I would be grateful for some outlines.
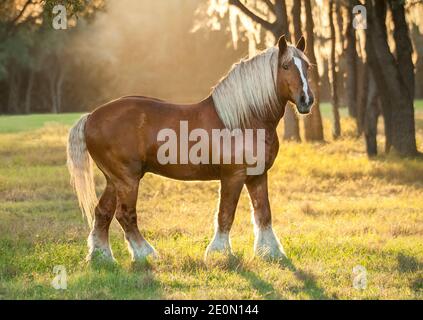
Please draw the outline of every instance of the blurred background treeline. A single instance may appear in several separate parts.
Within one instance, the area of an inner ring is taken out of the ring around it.
[[[285,33],[294,44],[303,33],[308,43],[307,54],[315,65],[310,74],[311,82],[318,99],[311,115],[302,120],[288,107],[284,122],[284,139],[301,141],[300,128],[305,131],[304,138],[308,141],[324,141],[323,128],[319,107],[320,102],[330,102],[332,106],[333,138],[341,137],[340,109],[346,108],[348,115],[356,120],[357,136],[364,135],[369,156],[377,153],[376,138],[378,116],[382,116],[385,130],[386,151],[393,149],[404,156],[417,154],[414,123],[414,100],[423,98],[423,5],[421,1],[392,0],[388,1],[280,0],[74,0],[0,0],[0,114],[58,113],[86,111],[119,96],[136,94],[156,97],[177,102],[195,102],[208,95],[212,87],[229,69],[232,64],[242,58],[274,44],[278,37]],[[56,30],[52,27],[53,9],[58,3],[67,7],[67,30]],[[363,23],[354,12],[356,5],[364,5],[367,12],[367,31],[352,26]]]
[[[234,51],[228,33],[203,29],[192,33],[199,1],[195,0],[156,1],[146,0],[94,1],[80,2],[82,7],[68,9],[68,30],[55,30],[52,26],[52,13],[43,7],[44,1],[2,0],[0,42],[0,113],[69,112],[90,110],[102,103],[123,95],[134,94],[153,96],[181,102],[194,101],[206,96],[211,88],[233,63],[247,52],[241,48]]]

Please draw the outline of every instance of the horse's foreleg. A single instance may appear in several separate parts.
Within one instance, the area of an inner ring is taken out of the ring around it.
[[[89,252],[87,256],[87,260],[91,260],[96,254],[100,254],[104,258],[113,260],[113,255],[109,243],[109,227],[114,215],[116,204],[116,196],[115,189],[112,183],[108,180],[106,188],[103,193],[95,210],[94,225],[92,230],[88,238],[88,242]]]
[[[221,179],[219,206],[216,219],[215,232],[214,238],[207,248],[206,252],[206,256],[214,251],[227,253],[231,254],[231,247],[229,233],[233,223],[236,208],[244,183],[244,177],[238,176],[234,176],[232,177]]]
[[[245,182],[250,196],[253,213],[253,217],[255,237],[254,250],[256,255],[273,258],[281,258],[286,255],[280,242],[274,233],[272,226],[270,205],[268,197],[267,174],[255,177],[251,177],[249,181]]]
[[[132,256],[132,261],[144,259],[150,255],[156,256],[156,253],[154,249],[144,238],[139,231],[137,223],[136,205],[138,192],[139,183],[139,179],[129,179],[129,181],[120,181],[116,183],[117,195],[117,200],[116,217],[124,232],[126,241],[127,241],[129,250]]]

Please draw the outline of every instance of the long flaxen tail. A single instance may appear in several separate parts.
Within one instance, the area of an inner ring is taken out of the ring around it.
[[[83,216],[85,216],[90,227],[92,226],[94,217],[94,211],[98,201],[95,191],[94,177],[92,160],[87,149],[85,137],[85,125],[89,114],[85,114],[80,119],[71,129],[69,134],[67,148],[67,164],[71,179],[71,183],[75,190]]]

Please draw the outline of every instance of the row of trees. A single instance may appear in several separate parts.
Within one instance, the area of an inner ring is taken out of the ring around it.
[[[74,37],[76,30],[72,28],[65,32],[52,29],[53,7],[60,1],[24,0],[19,1],[5,0],[0,3],[0,113],[27,113],[45,111],[56,113],[63,111],[63,102],[70,99],[77,106],[81,98],[89,100],[98,92],[93,85],[91,95],[78,94],[77,90],[83,86],[76,86],[72,88],[64,86],[66,79],[76,76],[78,71],[84,68],[89,50],[88,46],[68,47]],[[69,26],[75,25],[77,17],[83,18],[85,24],[94,18],[93,14],[104,6],[102,1],[89,1],[73,0],[65,2],[69,17]],[[97,69],[91,68],[91,73],[85,75],[78,80],[87,84],[94,79],[89,76],[92,74],[98,77],[101,70],[101,61],[96,64]],[[103,61],[103,67],[107,62]]]
[[[211,0],[199,4],[196,0],[155,1],[146,0],[94,1],[76,0],[65,1],[68,17],[68,31],[52,29],[53,7],[64,2],[59,0],[2,0],[0,4],[0,113],[18,113],[80,111],[90,109],[103,102],[125,94],[142,94],[156,96],[166,99],[186,100],[187,92],[193,92],[189,100],[195,100],[206,95],[207,91],[245,49],[254,55],[256,50],[271,46],[283,34],[294,43],[304,34],[307,40],[307,55],[315,65],[310,74],[311,85],[316,97],[311,115],[303,118],[304,136],[307,141],[324,141],[320,101],[330,99],[333,107],[332,134],[336,139],[342,134],[339,110],[341,106],[347,105],[349,116],[356,120],[357,136],[365,136],[368,154],[372,156],[377,153],[376,137],[378,116],[382,115],[385,125],[386,153],[393,149],[401,155],[415,155],[417,151],[415,137],[413,100],[416,94],[423,79],[415,79],[415,69],[423,70],[423,24],[419,23],[423,5],[419,1],[335,0]],[[284,120],[284,139],[301,142],[300,124],[293,108],[288,106]],[[354,28],[359,17],[354,14],[357,5],[367,10],[367,30]],[[227,40],[225,32],[211,32],[216,29],[230,31],[235,49],[224,46]],[[192,27],[193,14],[197,7],[197,20]],[[207,61],[215,57],[212,67]],[[423,71],[416,74],[422,78]]]
[[[206,29],[194,30],[193,26],[198,0],[153,1],[149,0],[90,1],[82,0],[0,0],[0,114],[16,114],[40,112],[77,112],[90,110],[103,103],[120,96],[137,94],[153,96],[178,102],[193,102],[203,98],[234,61],[238,60],[245,45],[241,45],[238,51],[233,49],[226,33]],[[52,21],[57,14],[53,13],[54,5],[66,3],[68,18],[66,31],[53,29]]]
[[[209,14],[212,18],[230,16],[231,27],[234,40],[238,40],[238,33],[243,33],[252,43],[251,48],[268,45],[283,34],[294,43],[304,34],[308,44],[307,54],[312,62],[316,64],[311,73],[311,84],[317,98],[310,116],[304,118],[305,140],[310,141],[320,141],[324,139],[322,122],[319,105],[320,101],[321,76],[326,73],[330,81],[331,100],[333,108],[333,137],[338,138],[341,134],[341,127],[339,111],[341,94],[346,96],[345,102],[350,116],[356,119],[358,137],[365,133],[368,155],[377,155],[376,135],[377,118],[380,112],[384,117],[386,141],[385,151],[389,152],[393,148],[401,155],[412,156],[417,154],[414,123],[415,71],[412,54],[413,48],[408,27],[414,28],[413,23],[407,24],[406,12],[421,8],[419,2],[410,2],[407,7],[405,1],[396,0],[382,1],[372,0],[360,1],[264,0],[210,0],[209,5]],[[284,139],[300,141],[300,127],[293,108],[288,108],[283,122],[285,126]],[[420,33],[416,40],[422,41]],[[318,68],[323,68],[324,72],[319,72]],[[353,12],[361,14],[356,16]]]

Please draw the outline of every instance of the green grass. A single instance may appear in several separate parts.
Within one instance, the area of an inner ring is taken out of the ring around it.
[[[404,159],[382,155],[373,160],[367,160],[363,139],[354,138],[354,123],[349,119],[342,118],[343,139],[330,141],[330,120],[325,119],[327,144],[281,143],[279,156],[269,175],[269,189],[275,231],[279,235],[291,262],[277,263],[252,258],[253,236],[248,198],[244,190],[239,204],[232,234],[235,258],[215,257],[204,263],[203,254],[212,236],[218,186],[218,182],[178,182],[147,174],[141,183],[138,206],[138,220],[142,232],[160,253],[161,258],[146,265],[132,265],[118,224],[114,221],[111,228],[111,243],[118,264],[113,266],[87,265],[84,261],[88,228],[82,218],[69,183],[65,162],[66,131],[79,114],[0,117],[0,298],[11,299],[189,299],[423,299],[423,164],[422,160]],[[53,268],[57,265],[65,265],[68,276],[68,290],[56,290],[50,285],[54,277]],[[361,291],[353,287],[353,268],[359,265],[367,269],[367,287]],[[419,101],[416,113],[417,137],[420,150],[423,142],[423,104]],[[99,194],[104,186],[104,181],[98,171],[96,177]],[[383,138],[380,133],[379,142],[382,147]],[[327,117],[326,106],[322,113]]]
[[[41,128],[46,125],[51,124],[58,123],[68,125],[72,124],[79,118],[80,114],[76,113],[69,113],[65,114],[42,114],[24,115],[4,116],[0,116],[0,133],[14,133],[24,131],[29,131]]]

